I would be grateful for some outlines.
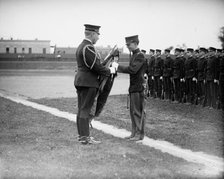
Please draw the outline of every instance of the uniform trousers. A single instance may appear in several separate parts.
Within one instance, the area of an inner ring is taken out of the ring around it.
[[[221,109],[224,110],[224,82],[222,79],[221,81],[220,79],[219,84],[220,82],[219,87],[220,101],[221,105]]]
[[[197,84],[197,96],[198,96],[200,100],[200,104],[202,101],[205,97],[205,86],[204,81],[198,81]]]
[[[181,99],[181,87],[180,78],[175,78],[174,81],[174,100],[176,101],[180,101]]]
[[[93,106],[97,91],[97,88],[91,87],[76,87],[77,91],[78,99],[78,106],[77,123],[77,127],[78,133],[80,137],[87,137],[90,135],[89,128],[89,122],[90,118],[91,110]]]
[[[215,86],[213,81],[207,81],[206,84],[206,97],[207,105],[211,107],[215,107],[215,96],[214,98],[215,90]]]
[[[165,98],[167,99],[171,99],[171,95],[172,85],[170,77],[164,77],[163,80],[163,86],[165,94]]]
[[[154,89],[157,96],[155,96],[161,98],[162,87],[162,83],[160,79],[160,76],[155,76],[154,79]]]
[[[145,107],[144,92],[134,92],[136,93],[131,93],[129,94],[130,98],[130,113],[132,124],[132,134],[134,135],[137,133],[135,132],[140,132],[140,134],[144,134],[145,118]]]
[[[188,102],[192,102],[193,103],[195,92],[196,83],[193,81],[192,82],[192,78],[187,78],[186,81],[186,90],[187,100]]]
[[[153,85],[154,81],[153,79],[152,81],[152,76],[148,76],[148,95],[149,93],[151,97],[152,96],[154,95],[154,91],[153,93],[154,89],[153,90],[154,83]]]

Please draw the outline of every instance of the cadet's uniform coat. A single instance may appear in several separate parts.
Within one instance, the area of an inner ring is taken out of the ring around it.
[[[151,96],[154,94],[154,87],[153,89],[154,83],[153,85],[154,81],[152,78],[154,69],[154,64],[155,58],[156,57],[152,56],[148,59],[147,66],[147,70],[148,80],[148,84],[149,92]]]
[[[129,63],[129,66],[123,66],[119,65],[118,68],[118,72],[126,73],[130,74],[130,84],[129,88],[130,102],[130,112],[132,123],[132,134],[134,134],[138,131],[142,134],[144,134],[145,114],[144,107],[144,85],[143,87],[144,79],[144,75],[146,71],[147,66],[145,57],[144,57],[143,53],[141,53],[139,49],[135,49],[137,50],[134,50]]]
[[[180,79],[184,77],[184,61],[183,57],[179,56],[177,56],[173,61],[173,71],[172,69],[173,74],[172,75],[174,83],[174,98],[176,101],[180,101],[182,100],[181,97],[182,99],[181,92],[181,86]]]
[[[196,73],[197,63],[196,59],[192,57],[188,57],[185,61],[184,66],[185,73],[186,87],[186,93],[188,102],[192,102],[192,104],[194,99],[195,89],[196,83],[193,81],[192,80],[195,76],[196,78]]]
[[[213,95],[215,94],[215,86],[214,82],[215,78],[217,81],[219,77],[218,78],[217,59],[215,56],[210,56],[207,58],[206,67],[206,95],[207,105],[213,107],[215,107],[216,100]]]
[[[164,59],[163,72],[163,86],[165,94],[165,98],[167,99],[171,99],[171,94],[172,84],[171,80],[172,72],[173,61],[171,57],[169,57],[171,56],[167,57]]]
[[[161,98],[162,87],[162,83],[160,79],[160,78],[163,74],[163,58],[162,60],[161,56],[155,58],[154,67],[154,86],[155,92],[157,96],[155,96]]]

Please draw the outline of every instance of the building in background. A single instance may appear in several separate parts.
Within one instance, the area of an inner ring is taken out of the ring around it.
[[[11,38],[10,40],[6,40],[2,38],[0,40],[0,53],[3,54],[50,54],[50,40],[37,40],[39,39],[31,40],[14,40]]]

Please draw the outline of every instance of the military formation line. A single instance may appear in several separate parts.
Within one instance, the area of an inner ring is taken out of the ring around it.
[[[165,49],[163,55],[161,49],[150,49],[149,54],[149,58],[147,58],[147,69],[145,77],[146,81],[145,82],[146,89],[145,90],[145,95],[148,97],[156,98],[170,101],[174,103],[184,103],[188,104],[201,105],[204,107],[219,109],[224,109],[224,88],[223,90],[224,82],[224,50],[211,47],[207,49],[205,48],[200,48],[196,50],[189,48],[185,50],[178,48],[174,49],[174,53],[172,56],[170,53],[170,49]],[[147,53],[143,49],[142,52]]]

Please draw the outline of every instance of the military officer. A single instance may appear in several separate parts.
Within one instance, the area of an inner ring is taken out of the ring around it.
[[[101,64],[99,56],[96,52],[94,45],[99,38],[99,32],[100,26],[85,24],[85,38],[78,47],[76,53],[76,57],[78,69],[74,81],[74,85],[77,91],[78,101],[77,127],[78,131],[79,138],[78,140],[83,144],[97,144],[101,142],[94,139],[94,138],[90,136],[89,126],[90,114],[97,92],[97,88],[99,87],[99,75],[109,76],[115,73],[115,67],[107,68]]]
[[[161,57],[161,51],[160,49],[156,49],[156,54],[154,64],[154,84],[155,96],[156,98],[160,98],[161,100],[162,90],[162,80],[163,64],[163,59]]]
[[[140,51],[138,47],[139,41],[138,35],[134,35],[136,36],[130,36],[125,38],[127,47],[131,53],[130,62],[129,61],[129,66],[125,66],[119,65],[118,68],[118,72],[125,73],[129,74],[130,76],[129,96],[130,98],[130,113],[132,124],[132,128],[131,135],[127,137],[126,138],[126,139],[135,140],[142,140],[144,137],[145,116],[144,101],[144,89],[143,85],[144,81],[144,75],[146,71],[146,67],[147,63],[143,53],[141,52]],[[135,135],[139,133],[139,136]]]
[[[165,49],[164,54],[165,57],[163,65],[163,84],[164,94],[164,98],[167,100],[171,100],[171,94],[172,84],[171,80],[172,74],[172,69],[173,61],[170,55],[170,49]]]
[[[172,73],[174,88],[174,100],[175,104],[177,102],[181,102],[182,98],[181,100],[181,86],[180,82],[184,80],[184,61],[180,53],[181,51],[181,49],[177,48],[175,50],[175,59],[173,61],[173,71],[172,69],[173,75]]]

